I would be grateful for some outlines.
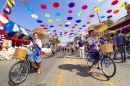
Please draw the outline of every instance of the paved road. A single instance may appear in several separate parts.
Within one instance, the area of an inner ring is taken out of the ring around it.
[[[27,77],[26,81],[19,85],[20,86],[130,86],[130,60],[128,59],[126,63],[120,63],[120,59],[115,61],[117,67],[117,71],[115,76],[111,78],[108,78],[104,76],[101,70],[96,69],[96,67],[95,67],[90,70],[86,65],[86,61],[83,59],[79,59],[78,57],[70,56],[69,54],[65,53],[59,53],[59,54],[53,57],[52,57],[49,55],[43,56],[42,59],[41,69],[42,73],[41,75],[37,75],[36,73],[29,73],[28,77]],[[10,68],[16,61],[17,60],[12,60],[10,61],[0,61],[0,86],[11,86],[9,82],[8,75]]]

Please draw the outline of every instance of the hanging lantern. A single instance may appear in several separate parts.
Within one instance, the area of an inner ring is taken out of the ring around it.
[[[105,18],[105,16],[101,16],[100,18]]]
[[[87,5],[83,5],[82,8],[84,10],[88,8],[88,6]]]
[[[121,8],[125,6],[125,2],[123,2],[119,4],[118,7]]]
[[[113,14],[117,14],[119,11],[120,10],[115,10],[114,9]]]
[[[59,18],[57,18],[56,21],[60,22],[62,20]]]
[[[50,18],[50,14],[45,14],[45,17]]]
[[[112,35],[112,32],[110,30],[109,34]]]
[[[113,16],[111,15],[106,18],[111,18]]]
[[[59,3],[58,2],[54,2],[53,5],[54,8],[58,8],[59,7]]]
[[[114,0],[111,4],[112,5],[116,5],[118,2],[118,0]]]
[[[13,7],[15,4],[15,0],[6,0],[7,5],[11,7]]]
[[[94,14],[92,14],[88,17],[93,18],[94,16]]]
[[[45,4],[42,4],[41,6],[40,4],[40,8],[44,10],[48,8],[47,7]]]
[[[86,24],[90,24],[90,22],[86,22]]]
[[[111,10],[107,10],[107,13],[111,13],[113,11]]]
[[[97,6],[95,9],[94,7],[94,12],[99,12],[100,10],[99,6],[98,8]]]
[[[121,28],[123,29],[121,30],[126,31],[126,27],[125,26]]]
[[[0,13],[0,21],[4,24],[9,22],[9,18],[6,14],[2,13],[1,15]]]
[[[72,2],[67,5],[71,8],[72,8],[76,5]]]
[[[38,17],[38,15],[34,14],[32,14],[31,17],[35,19],[39,18]]]
[[[3,10],[4,13],[7,14],[11,14],[11,9],[8,5],[4,5]]]
[[[54,21],[51,19],[49,19],[48,22],[51,23]]]
[[[130,25],[127,25],[126,28],[128,30],[130,30]]]
[[[83,14],[84,13],[80,12],[79,11],[78,16],[82,16]]]
[[[68,13],[72,13],[73,11],[72,10],[68,10]]]
[[[67,20],[72,20],[74,18],[72,17],[67,17]]]

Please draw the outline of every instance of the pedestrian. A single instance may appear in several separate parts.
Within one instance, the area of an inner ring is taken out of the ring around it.
[[[126,56],[125,43],[125,38],[126,38],[125,34],[123,34],[120,30],[119,32],[116,36],[116,45],[119,50],[119,51],[121,55],[121,62],[126,62]]]
[[[81,37],[78,43],[79,47],[80,57],[82,59],[84,59],[84,45],[85,43],[82,39]]]

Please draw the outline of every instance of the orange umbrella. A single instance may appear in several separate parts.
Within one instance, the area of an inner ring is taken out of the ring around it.
[[[60,24],[59,24],[60,27],[64,25]]]
[[[119,11],[120,10],[114,10],[113,14],[117,14]]]
[[[69,31],[72,32],[74,32],[74,30]]]
[[[74,24],[74,26],[78,26],[78,24]]]
[[[90,22],[86,22],[86,24],[90,24]]]

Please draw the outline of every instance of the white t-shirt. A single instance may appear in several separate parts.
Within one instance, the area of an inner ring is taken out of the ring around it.
[[[94,37],[89,37],[87,40],[89,44],[89,45],[93,45],[93,43],[96,45],[100,44],[99,43],[98,37],[92,38]]]

